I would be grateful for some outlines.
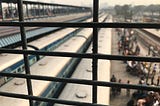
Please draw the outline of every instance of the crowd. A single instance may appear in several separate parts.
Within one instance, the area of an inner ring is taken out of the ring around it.
[[[138,85],[147,86],[159,87],[160,76],[155,74],[159,74],[159,62],[158,64],[156,63],[143,62],[131,61],[124,61],[125,64],[126,62],[126,71],[130,73],[131,74],[138,76],[140,78],[139,82],[137,82]],[[160,92],[141,90],[132,90],[132,92],[131,93],[131,89],[127,88],[126,91],[126,97],[127,95],[130,99],[127,104],[127,106],[160,106]],[[137,42],[137,39],[132,36],[130,29],[129,30],[125,30],[117,29],[117,35],[119,36],[118,43],[118,50],[119,54],[126,55],[131,55],[136,56],[140,55],[140,52],[141,50]],[[123,81],[123,79],[117,79],[115,75],[112,75],[111,79],[109,80],[112,82],[128,84],[131,84],[131,82],[132,81],[128,80]],[[111,87],[111,95],[113,96],[117,96],[121,94],[122,88],[118,87]]]
[[[142,90],[138,90],[133,93],[131,98],[130,101],[129,101],[127,106],[160,106],[160,92],[150,91]],[[152,83],[151,84],[147,83],[146,79],[142,77],[139,81],[138,84],[144,86],[149,86],[158,87],[156,84]]]
[[[130,99],[127,103],[126,105],[129,106],[160,106],[160,92],[148,91],[140,89],[138,90],[133,90],[133,92],[130,91],[132,90],[128,88],[124,90],[126,90],[126,96],[130,98]],[[122,88],[117,86],[118,87],[111,87],[111,94],[113,97],[117,96],[121,94]],[[139,85],[146,86],[156,86],[154,87],[158,86],[155,84],[151,84],[147,83],[145,78],[143,77],[142,76],[137,84]],[[127,84],[131,84],[130,80],[127,80],[127,82],[122,82],[122,79],[117,79],[115,75],[112,75],[111,79],[110,80],[111,82],[120,83]]]

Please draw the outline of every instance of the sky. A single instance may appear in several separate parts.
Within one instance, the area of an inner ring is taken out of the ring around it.
[[[105,4],[103,3],[110,5],[114,5],[118,4],[121,5],[122,3],[122,5],[126,3],[129,4],[137,5],[142,4],[143,6],[143,4],[147,5],[154,4],[160,4],[160,0],[99,0],[99,1],[102,5],[102,3]],[[64,2],[74,4],[80,5],[83,4],[92,4],[92,1],[94,0],[52,0],[50,1],[57,2]]]
[[[100,4],[107,5],[122,5],[126,4],[139,5],[145,5],[156,4],[160,4],[160,0],[99,0]],[[44,2],[48,1],[47,2],[59,3],[62,4],[60,3],[65,4],[73,5],[84,6],[91,6],[93,1],[94,0],[31,0],[34,1],[41,1],[39,2],[43,1],[41,2],[46,1]]]

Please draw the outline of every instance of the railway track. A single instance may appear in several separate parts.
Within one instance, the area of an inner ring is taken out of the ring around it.
[[[140,42],[148,48],[154,47],[153,48],[153,50],[152,50],[154,53],[155,54],[158,56],[160,56],[160,41],[159,43],[160,39],[158,36],[157,36],[153,34],[142,29],[134,29],[134,30],[136,33],[137,38],[141,41]]]

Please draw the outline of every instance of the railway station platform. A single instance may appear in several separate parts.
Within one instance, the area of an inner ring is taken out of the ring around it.
[[[122,61],[118,61],[112,60],[111,63],[111,76],[114,75],[115,75],[115,76],[118,82],[119,79],[121,79],[121,83],[126,84],[127,84],[128,79],[130,82],[130,84],[135,84],[136,86],[139,82],[141,77],[139,76],[135,76],[127,72],[126,69],[127,64]],[[138,90],[131,89],[130,91],[130,95],[127,95],[127,90],[125,89],[121,89],[121,94],[119,95],[115,95],[117,96],[110,95],[110,105],[113,106],[126,106],[128,101],[130,100],[133,93],[134,92]],[[116,31],[113,28],[112,35],[112,55],[119,55],[118,49],[118,45],[117,45],[119,37]],[[144,46],[144,45],[137,40],[138,42],[138,44],[140,48],[140,56],[147,56],[148,52],[148,48]],[[160,75],[158,71],[155,76],[154,83],[158,82],[157,81],[158,76]],[[147,82],[150,84],[151,84],[151,79],[149,78]],[[153,67],[152,65],[151,67]],[[146,80],[145,81],[146,83]]]
[[[132,75],[126,71],[126,68],[127,64],[122,61],[110,60],[112,61],[107,61],[111,63],[103,63],[101,60],[101,64],[99,61],[99,72],[98,74],[100,79],[98,80],[103,81],[110,81],[110,79],[114,74],[116,76],[117,80],[121,79],[121,83],[126,84],[127,84],[128,79],[129,80],[131,84],[135,84],[136,86],[139,82],[140,78],[140,76],[136,76]],[[87,102],[91,102],[92,100],[92,95],[91,86],[75,84],[68,84],[63,91],[60,96],[59,99],[70,100],[80,101]],[[113,96],[110,92],[110,88],[107,88],[107,90],[104,86],[104,88],[99,88],[102,89],[98,91],[99,93],[100,99],[98,99],[98,103],[103,104],[108,104],[112,106],[126,106],[127,102],[131,99],[132,92],[133,93],[138,90],[135,90],[131,89],[130,91],[130,95],[127,95],[127,93],[126,89],[122,89],[120,95]],[[105,38],[102,36],[101,35],[106,35],[109,33],[104,31],[100,32],[100,35],[99,41],[100,43],[98,47],[102,54],[105,53],[115,55],[121,55],[118,51],[118,42],[119,38],[118,33],[114,30],[116,29],[112,29],[111,34],[110,33],[111,37],[106,41],[108,43],[107,44],[102,43]],[[72,78],[84,79],[88,79],[91,80],[92,78],[91,72],[92,68],[91,63],[92,65],[92,61],[88,59],[83,59],[80,64],[76,70],[73,74]],[[141,50],[140,53],[141,56],[146,56],[148,52],[148,48],[143,45],[140,43],[138,43],[139,46]],[[103,45],[110,45],[111,48],[109,49],[106,48],[104,49]],[[90,53],[91,52],[91,48],[88,48],[90,49],[86,52]],[[54,106],[61,106],[63,105],[57,104]],[[157,73],[155,80],[156,83],[156,77],[157,79],[158,75]],[[106,68],[106,67],[111,67],[107,69]],[[104,50],[109,50],[107,51],[102,51]],[[149,78],[149,83],[151,82]],[[105,72],[107,73],[103,73],[103,71]],[[110,64],[109,66],[107,65]]]
[[[114,76],[118,79],[117,80],[121,79],[121,83],[127,84],[127,80],[131,80],[129,81],[133,84],[137,84],[139,80],[139,78],[132,75],[126,72],[126,64],[122,61],[118,61],[112,60],[111,63],[111,76],[114,75],[116,75]],[[126,89],[121,89],[121,94],[116,96],[114,96],[110,95],[110,106],[126,106],[126,103],[129,101],[130,97],[129,95],[129,98],[126,94]],[[117,46],[118,40],[119,39],[116,31],[114,30],[116,29],[113,29],[112,34],[112,48],[111,46],[112,50],[112,55],[119,55],[118,48],[118,44]],[[131,89],[131,93],[135,91],[134,90],[132,91]]]

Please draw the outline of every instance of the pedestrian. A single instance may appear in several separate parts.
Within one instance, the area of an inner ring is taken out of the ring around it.
[[[152,75],[155,76],[157,68],[157,64],[154,64],[153,68]]]
[[[159,82],[160,76],[158,76],[157,80],[157,84],[155,85],[159,86]]]
[[[126,91],[127,96],[130,96],[130,88],[127,88]],[[129,81],[128,79],[127,84],[130,84],[130,80]]]
[[[110,81],[112,82],[116,82],[117,80],[114,74],[113,74]]]
[[[120,95],[121,93],[121,87],[117,87],[117,94]],[[121,83],[121,79],[119,79],[118,83],[122,84]]]
[[[117,95],[116,94],[116,87],[111,87],[111,91],[113,96]],[[109,80],[112,82],[116,82],[117,80],[115,76],[116,75],[112,75],[111,79]]]
[[[139,55],[140,53],[140,46],[139,48],[138,43],[135,50],[135,55]]]
[[[118,51],[120,55],[121,52],[121,40],[119,40],[118,43]]]
[[[154,75],[152,75],[151,78],[151,85],[154,85]]]

